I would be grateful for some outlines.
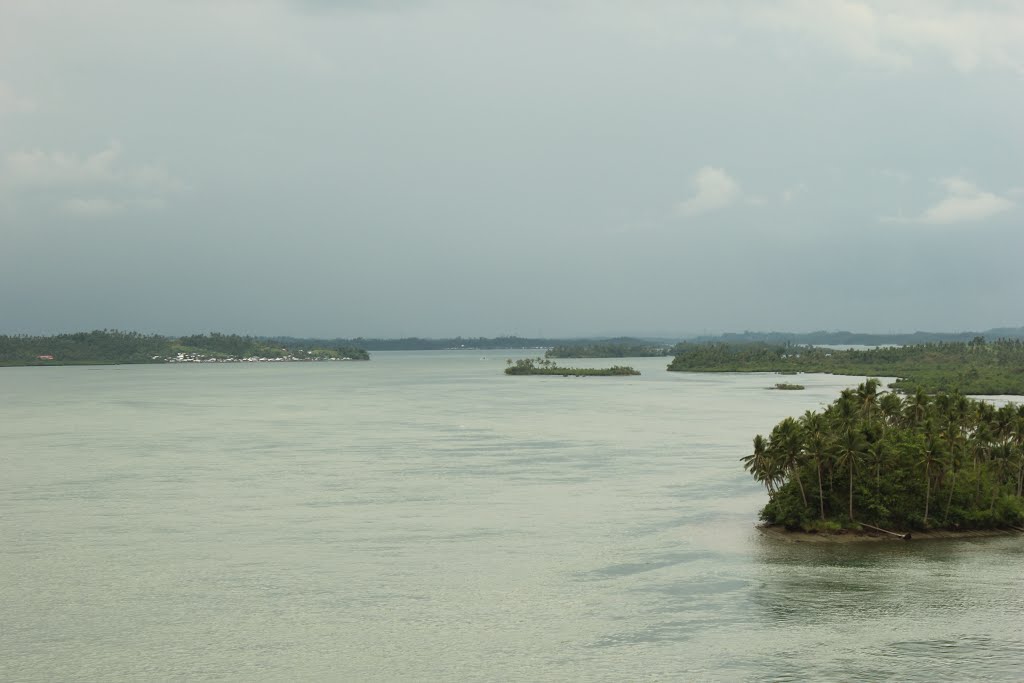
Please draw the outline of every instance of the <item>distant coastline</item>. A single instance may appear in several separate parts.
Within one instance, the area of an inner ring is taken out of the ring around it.
[[[921,388],[930,393],[956,390],[969,395],[1024,395],[1024,339],[1010,338],[989,341],[979,335],[966,342],[933,342],[904,346],[846,350],[789,344],[751,343],[680,343],[674,349],[676,355],[668,367],[669,371],[692,372],[775,372],[789,375],[799,373],[822,373],[866,377],[895,377],[894,388],[907,394]]]
[[[579,337],[555,338],[508,335],[495,337],[311,338],[283,336],[245,336],[215,333],[177,337],[108,330],[50,335],[0,335],[0,366],[29,366],[195,362],[292,362],[342,360],[369,360],[370,351],[473,351],[511,349],[544,351],[547,358],[622,358],[666,355],[677,357],[671,369],[687,371],[777,371],[787,375],[799,372],[821,372],[870,376],[893,376],[902,378],[901,390],[911,390],[920,380],[912,373],[885,370],[879,366],[869,367],[851,354],[824,348],[818,364],[806,355],[793,357],[786,349],[810,345],[937,346],[975,343],[977,339],[1024,340],[1024,327],[1005,327],[980,332],[867,334],[850,332],[749,332],[689,337]],[[981,368],[975,375],[941,361],[944,370],[922,381],[930,391],[956,386],[966,393],[1021,393],[1013,383],[1004,381],[1012,373],[990,372],[996,368]],[[709,364],[680,362],[678,356],[691,354],[695,348],[723,346],[749,350],[759,347],[783,348],[769,363],[717,358]],[[838,363],[842,358],[859,362]]]
[[[257,356],[241,357],[235,357],[231,356],[223,357],[208,356],[200,353],[179,353],[174,357],[164,357],[154,356],[152,360],[156,363],[262,363],[289,362],[338,362],[362,360],[368,360],[364,358],[354,358],[346,356],[323,357],[317,356],[298,357],[291,355],[276,357],[261,357]]]
[[[308,343],[282,343],[278,341],[215,333],[174,338],[113,330],[104,330],[49,336],[0,336],[0,366],[40,366],[185,363],[234,363],[313,362],[369,360],[369,353],[364,349],[347,345]]]

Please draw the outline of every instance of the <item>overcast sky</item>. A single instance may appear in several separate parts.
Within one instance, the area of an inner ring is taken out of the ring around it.
[[[1020,2],[549,0],[506,1],[148,0],[0,1],[0,333],[39,333],[114,328],[173,334],[210,331],[326,337],[665,334],[752,330],[953,331],[1024,325],[1024,8]]]

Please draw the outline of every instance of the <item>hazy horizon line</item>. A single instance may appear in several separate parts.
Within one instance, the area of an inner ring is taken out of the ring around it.
[[[457,339],[484,339],[511,338],[557,340],[580,340],[626,338],[635,339],[686,339],[732,335],[776,335],[843,334],[882,336],[900,336],[920,334],[950,335],[971,334],[982,334],[996,330],[1011,330],[1024,329],[1024,326],[1001,325],[980,329],[887,331],[866,331],[847,328],[794,330],[762,330],[754,329],[732,330],[704,330],[700,332],[634,332],[628,333],[610,332],[549,335],[541,333],[533,335],[518,333],[503,333],[490,335],[476,334],[424,335],[412,334],[384,335],[308,335],[293,333],[270,334],[217,330],[190,331],[183,333],[173,333],[133,329],[111,328],[76,329],[51,332],[0,332],[3,336],[35,336],[44,337],[100,331],[134,332],[139,334],[175,338],[197,335],[219,334],[258,338],[329,339],[353,340],[358,339],[387,340],[414,339],[434,340]]]

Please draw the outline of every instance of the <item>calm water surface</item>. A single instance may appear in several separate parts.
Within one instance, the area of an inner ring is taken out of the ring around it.
[[[781,418],[827,403],[857,378],[801,376],[806,392],[765,391],[778,377],[767,375],[689,375],[664,372],[667,358],[630,360],[644,375],[634,378],[505,377],[504,359],[524,352],[376,353],[370,363],[0,368],[0,679],[21,681],[196,680],[723,680],[1020,680],[1024,675],[1024,541],[1018,538],[816,547],[764,539],[752,527],[765,496],[738,465],[756,432],[766,432]]]

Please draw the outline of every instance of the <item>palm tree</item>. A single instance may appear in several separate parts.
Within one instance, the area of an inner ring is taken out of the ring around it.
[[[876,484],[875,491],[877,495],[881,488],[881,474],[882,466],[885,462],[889,448],[888,445],[881,432],[873,433],[868,441],[866,449],[869,464],[874,465],[876,476]]]
[[[939,464],[942,447],[942,443],[935,431],[931,420],[926,421],[926,431],[925,444],[921,451],[922,458],[920,463],[925,465],[926,499],[924,513],[924,522],[927,526],[929,510],[931,487],[931,470],[933,466]]]
[[[768,447],[767,440],[759,434],[753,438],[753,453],[741,458],[744,468],[751,473],[755,480],[766,486],[770,498],[774,496],[774,476],[767,453]]]
[[[929,397],[922,387],[917,387],[913,395],[909,400],[907,406],[911,423],[915,427],[923,422],[926,415],[929,404]]]
[[[1012,404],[1006,404],[995,411],[993,425],[998,439],[1004,441],[1012,439],[1014,424],[1016,416],[1015,406]]]
[[[836,463],[841,467],[847,467],[849,472],[849,518],[852,523],[854,519],[854,478],[855,470],[860,459],[864,458],[866,441],[861,430],[852,427],[841,431],[838,443],[836,445]]]
[[[807,410],[800,419],[803,436],[803,447],[806,453],[812,457],[816,465],[819,495],[819,502],[821,520],[826,520],[825,507],[825,501],[823,491],[822,468],[828,445],[828,435],[826,428],[824,416],[818,413]]]
[[[879,401],[879,406],[887,426],[892,427],[898,424],[903,412],[903,401],[899,394],[890,391],[882,395]]]
[[[774,428],[769,439],[769,452],[776,456],[784,471],[790,474],[797,482],[804,505],[808,508],[808,504],[799,469],[803,466],[802,455],[802,442],[799,423],[791,417],[787,417]]]
[[[1001,442],[992,450],[990,467],[992,472],[992,493],[990,507],[990,513],[994,512],[994,505],[998,494],[1003,488],[1005,483],[1004,479],[1012,457],[1012,450],[1009,442]]]
[[[933,403],[934,403],[938,417],[947,422],[952,419],[954,400],[951,393],[941,392],[935,396]]]
[[[1010,439],[1018,466],[1017,477],[1016,496],[1021,497],[1024,492],[1024,404],[1017,405],[1014,417],[1010,427]]]
[[[945,526],[948,520],[949,512],[952,500],[955,490],[957,475],[962,465],[962,459],[958,457],[959,451],[956,447],[951,447],[948,451],[946,461],[942,463],[944,470],[952,473],[942,523]]]
[[[877,390],[881,383],[877,378],[870,378],[859,385],[856,391],[860,408],[864,417],[867,422],[871,420],[873,410],[877,402],[878,398]]]
[[[1024,408],[1013,405],[996,409],[953,392],[930,396],[921,391],[905,402],[887,392],[872,394],[872,383],[865,383],[856,390],[847,390],[821,412],[806,411],[799,419],[788,418],[777,424],[767,439],[760,436],[755,440],[755,453],[743,458],[744,464],[775,495],[786,486],[787,504],[764,509],[765,519],[797,525],[804,524],[812,510],[802,478],[817,477],[818,513],[823,520],[846,513],[853,524],[858,516],[868,523],[885,526],[886,522],[916,526],[945,526],[959,518],[953,500],[979,522],[989,516],[991,523],[1011,523],[1020,513],[1024,491]],[[805,508],[793,504],[792,478],[796,480]],[[870,470],[875,472],[874,498],[885,506],[870,505]],[[847,488],[847,510],[842,510],[840,488]],[[994,507],[1002,495],[1005,505],[997,516]],[[919,500],[921,475],[925,484],[925,501]],[[970,483],[972,458],[977,489]],[[847,483],[833,487],[837,478],[847,477]],[[931,498],[935,496],[939,511],[933,510]],[[830,495],[823,493],[828,480]],[[862,498],[859,512],[856,499]]]
[[[980,417],[986,412],[982,409],[979,413],[979,422],[974,433],[971,445],[971,450],[973,454],[974,474],[976,480],[975,503],[976,505],[981,495],[982,478],[979,474],[982,464],[988,463],[996,439],[995,432],[991,419],[994,412],[989,414],[989,421]]]
[[[972,426],[975,420],[977,411],[973,402],[957,390],[954,395],[954,402],[953,411],[956,418],[962,429],[966,430]]]
[[[937,405],[944,407],[944,415],[946,423],[941,435],[946,445],[946,453],[947,459],[942,463],[943,469],[943,475],[947,472],[952,473],[943,519],[943,526],[947,522],[958,473],[965,459],[968,441],[968,434],[973,425],[973,420],[975,412],[971,401],[955,390],[946,401],[942,395],[936,400]]]
[[[843,428],[851,427],[860,416],[859,411],[859,403],[852,389],[847,389],[842,391],[839,398],[833,403],[834,409],[834,416]]]

